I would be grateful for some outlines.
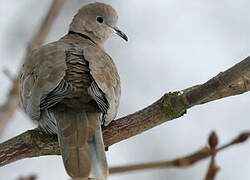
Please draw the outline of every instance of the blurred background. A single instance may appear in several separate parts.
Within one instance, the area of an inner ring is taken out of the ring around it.
[[[199,0],[186,1],[182,0],[107,0],[102,2],[110,3],[119,13],[119,26],[129,37],[130,42],[126,43],[118,37],[113,37],[107,44],[108,51],[115,61],[122,79],[122,94],[119,117],[132,113],[149,105],[158,99],[166,92],[179,90],[202,83],[239,62],[250,55],[250,0],[211,0],[207,1]],[[152,161],[167,160],[189,154],[193,152],[205,144],[208,136],[212,130],[216,130],[220,139],[220,143],[227,142],[244,130],[249,130],[249,123],[250,92],[242,95],[227,98],[191,108],[185,116],[166,123],[141,134],[111,146],[107,154],[108,161],[111,166],[130,164]],[[0,103],[4,102],[12,82],[3,74],[2,70],[7,69],[14,75],[18,70],[27,45],[39,26],[50,6],[51,0],[36,1],[30,0],[0,0],[0,7]],[[0,168],[0,180],[14,180],[21,176],[27,176],[31,174],[36,174],[39,180],[65,180],[69,179],[64,170],[60,156],[46,156],[42,157],[21,160]],[[222,168],[218,174],[217,179],[221,180],[250,179],[250,142],[228,149],[217,156],[217,164]],[[141,171],[125,174],[111,175],[110,180],[129,180],[133,179],[154,180],[166,179],[173,180],[188,179],[197,180],[204,179],[209,161],[205,160],[187,169],[168,169]],[[67,33],[68,26],[73,16],[82,5],[94,1],[71,0],[66,3],[55,22],[52,30],[45,43],[55,41]],[[2,142],[23,132],[34,127],[34,125],[21,110],[18,110],[6,128],[0,140]]]

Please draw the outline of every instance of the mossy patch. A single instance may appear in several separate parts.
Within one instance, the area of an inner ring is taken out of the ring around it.
[[[30,130],[29,133],[31,134],[31,138],[33,142],[37,147],[37,148],[41,150],[38,154],[34,155],[36,156],[45,155],[60,155],[60,151],[58,143],[57,137],[58,136],[54,135],[45,134],[38,130]]]
[[[166,115],[169,119],[174,119],[180,117],[186,113],[187,107],[185,104],[183,93],[179,91],[175,91],[177,92],[170,92],[165,95],[164,103],[164,107]]]

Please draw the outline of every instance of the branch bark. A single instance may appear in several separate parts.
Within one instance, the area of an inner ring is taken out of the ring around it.
[[[30,51],[37,48],[43,44],[56,18],[63,6],[66,1],[67,0],[54,0],[51,5],[49,10],[46,16],[41,24],[38,32],[34,35],[27,48],[25,58],[24,56],[23,62],[25,62]],[[19,104],[18,89],[18,82],[17,78],[13,78],[12,82],[12,86],[7,99],[5,103],[0,107],[0,125],[1,123],[0,130],[0,135],[2,134],[7,124],[13,115]]]
[[[135,113],[114,121],[107,127],[103,128],[103,134],[105,146],[107,147],[123,140],[141,133],[163,123],[180,117],[186,113],[186,110],[196,105],[202,104],[222,98],[239,94],[241,94],[250,90],[250,56],[228,70],[219,74],[202,85],[198,85],[178,92],[168,93],[151,105]],[[57,138],[55,136],[47,135],[35,130],[30,130],[7,141],[1,144],[0,145],[0,167],[14,161],[25,158],[47,155],[56,155],[60,154]]]

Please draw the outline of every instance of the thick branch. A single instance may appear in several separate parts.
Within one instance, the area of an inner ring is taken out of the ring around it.
[[[243,93],[249,91],[250,87],[249,83],[250,81],[250,57],[249,57],[226,71],[220,74],[203,84],[177,92],[165,94],[164,96],[154,103],[144,109],[112,122],[109,126],[103,129],[103,135],[106,147],[123,140],[141,133],[165,122],[179,117],[186,113],[187,109],[195,105],[206,103],[214,100]],[[0,144],[0,167],[16,160],[28,157],[32,157],[46,155],[59,154],[59,149],[57,140],[55,137],[39,133],[38,131],[31,130],[13,138],[6,142]]]
[[[43,44],[59,12],[63,6],[66,0],[54,0],[45,18],[41,24],[38,32],[34,35],[27,48],[26,54],[24,59],[23,62],[25,62],[30,51],[31,51],[36,48],[37,48]],[[11,118],[18,107],[19,103],[18,94],[18,83],[17,78],[13,78],[12,85],[10,92],[9,91],[8,97],[6,101],[0,108],[0,125],[1,123],[0,130],[0,136],[8,122]]]

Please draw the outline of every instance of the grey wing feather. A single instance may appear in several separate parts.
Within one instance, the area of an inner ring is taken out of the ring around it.
[[[21,105],[24,110],[30,117],[33,120],[41,121],[41,116],[45,116],[52,117],[48,113],[42,114],[47,109],[56,103],[60,101],[63,96],[69,92],[68,86],[63,82],[63,78],[65,74],[66,66],[65,60],[66,58],[64,43],[56,42],[55,43],[51,43],[41,47],[33,51],[29,56],[27,62],[23,65],[19,81],[19,89],[20,101]],[[56,91],[59,95],[61,93],[60,97],[56,97]]]
[[[100,96],[98,92],[100,91],[92,91],[91,93],[95,95],[96,96],[92,96],[97,102],[100,108],[105,105],[103,99],[107,99],[108,108],[106,112],[103,117],[104,125],[106,126],[113,120],[114,120],[117,114],[120,99],[121,91],[120,82],[120,78],[115,65],[113,61],[110,56],[109,56],[103,51],[99,49],[92,47],[87,47],[84,52],[84,57],[89,63],[90,73],[92,76],[97,86],[104,96]],[[90,87],[94,90],[95,86],[95,85],[94,85]]]
[[[74,89],[63,79],[62,79],[58,86],[47,95],[42,98],[41,97],[41,102],[40,106],[41,114],[39,122],[39,128],[43,130],[45,132],[49,134],[57,134],[58,130],[57,129],[56,120],[54,116],[53,110],[49,109],[53,106],[62,100],[64,97],[73,92]]]
[[[108,107],[109,109],[109,104],[106,98],[104,93],[102,92],[94,80],[91,84],[91,85],[88,89],[88,91],[92,98],[97,102],[98,106],[101,110],[103,113],[107,113]]]
[[[41,111],[41,114],[39,122],[39,126],[38,128],[42,130],[44,132],[48,134],[57,134],[58,130],[57,128],[56,121],[54,114],[54,112],[50,109],[45,110]]]
[[[58,86],[46,96],[41,99],[40,109],[43,110],[48,109],[53,106],[59,102],[66,96],[73,92],[74,89],[63,79],[62,79]]]

